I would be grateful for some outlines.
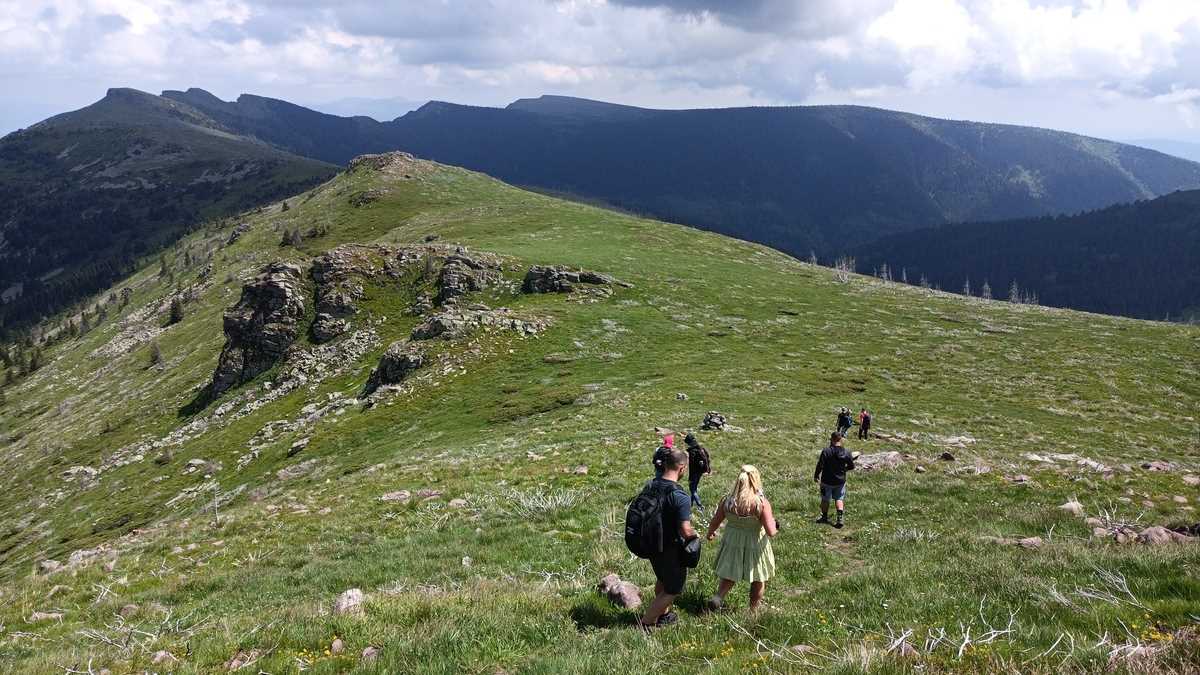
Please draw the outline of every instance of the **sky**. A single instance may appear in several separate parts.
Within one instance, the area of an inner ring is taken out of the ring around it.
[[[459,0],[407,0],[387,3],[361,0],[0,0],[0,134],[98,100],[109,87],[126,86],[153,92],[199,86],[229,101],[244,92],[276,97],[346,115],[356,110],[382,118],[432,99],[480,105],[503,105],[517,98],[558,93],[663,109],[754,105],[861,104],[949,118],[1034,125],[1117,139],[1158,138],[1200,143],[1200,0]]]

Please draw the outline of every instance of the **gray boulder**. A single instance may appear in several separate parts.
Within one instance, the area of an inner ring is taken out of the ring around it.
[[[562,266],[533,266],[526,273],[521,290],[526,293],[569,293],[574,291],[577,284],[603,285],[613,284],[615,280],[610,276],[595,272],[584,270],[571,270]]]
[[[617,574],[609,574],[601,579],[598,585],[599,592],[604,595],[614,604],[624,609],[635,610],[641,606],[640,592],[637,586],[630,582],[621,580]]]
[[[250,380],[274,366],[283,356],[299,334],[299,323],[305,311],[301,270],[294,264],[278,262],[268,265],[260,275],[243,286],[242,294],[237,304],[225,312],[223,324],[226,340],[210,385],[212,395],[218,395],[235,386]]]
[[[365,394],[370,394],[382,386],[390,384],[397,384],[401,382],[410,374],[424,365],[425,359],[419,348],[415,345],[408,341],[401,340],[391,344],[380,359],[379,363],[369,376],[365,389]]]
[[[497,283],[501,279],[499,262],[483,256],[470,256],[462,248],[447,257],[442,267],[437,281],[438,291],[436,300],[437,304],[453,303],[460,297],[472,292],[480,291]]]
[[[347,332],[349,325],[345,319],[336,318],[330,314],[324,313],[318,313],[312,325],[311,330],[313,341],[319,344],[328,342],[338,337]]]

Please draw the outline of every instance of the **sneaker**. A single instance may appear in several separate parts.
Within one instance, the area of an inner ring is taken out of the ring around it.
[[[833,525],[835,528],[839,529],[843,528],[843,522],[839,520]]]
[[[707,599],[706,605],[707,609],[712,612],[720,611],[723,607],[723,601],[719,596],[715,595]]]
[[[827,516],[824,515],[813,521],[817,524],[829,524],[830,522]]]
[[[657,627],[669,626],[678,623],[678,616],[676,612],[672,611],[667,611],[658,618],[655,625]]]

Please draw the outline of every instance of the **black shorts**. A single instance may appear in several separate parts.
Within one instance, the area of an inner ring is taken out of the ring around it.
[[[684,590],[688,569],[683,562],[681,548],[677,543],[673,542],[666,545],[664,552],[649,559],[657,580],[662,583],[665,593],[672,595],[679,595]]]

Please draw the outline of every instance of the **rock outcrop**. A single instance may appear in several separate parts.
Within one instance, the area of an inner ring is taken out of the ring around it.
[[[725,430],[728,425],[726,417],[722,413],[715,411],[710,411],[705,414],[701,425],[701,429],[706,430]]]
[[[547,324],[544,320],[535,318],[522,318],[504,308],[496,309],[457,309],[444,311],[431,316],[414,328],[411,335],[413,340],[425,340],[437,338],[450,339],[462,337],[479,328],[493,328],[513,331],[523,335],[534,335],[545,329]]]
[[[527,271],[523,282],[522,291],[526,293],[569,293],[575,291],[577,284],[608,285],[616,282],[612,277],[596,272],[584,270],[572,270],[563,266],[533,266]]]
[[[419,348],[410,342],[402,340],[391,344],[380,359],[379,363],[369,376],[364,392],[365,395],[372,393],[381,386],[400,383],[411,373],[424,365],[425,359]]]
[[[462,248],[446,258],[437,281],[438,288],[437,305],[452,304],[460,297],[468,293],[480,291],[497,283],[501,279],[499,262],[490,256],[470,255]]]
[[[607,597],[609,601],[624,609],[635,610],[641,606],[640,591],[636,585],[628,581],[623,581],[617,574],[608,574],[599,581],[598,588],[599,592]]]
[[[267,266],[262,273],[243,286],[242,294],[237,304],[224,313],[224,327],[226,341],[210,384],[210,393],[215,396],[268,370],[283,356],[299,334],[299,323],[305,311],[301,268],[294,264],[278,262]]]

